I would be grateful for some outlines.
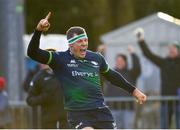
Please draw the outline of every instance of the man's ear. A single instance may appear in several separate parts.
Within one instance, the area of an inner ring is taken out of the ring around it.
[[[73,46],[73,44],[69,44],[69,48],[72,48]]]

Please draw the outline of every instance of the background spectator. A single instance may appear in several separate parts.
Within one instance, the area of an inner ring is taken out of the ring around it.
[[[128,69],[128,65],[127,58],[124,54],[121,54],[121,53],[116,56],[115,68],[114,69],[119,72],[131,83],[136,86],[136,82],[141,72],[141,69],[139,60],[137,56],[134,52],[134,50],[132,46],[128,46],[128,51],[132,58],[132,64],[133,64],[131,69]],[[134,105],[132,102],[124,103],[124,102],[119,105],[121,106],[111,106],[113,110],[114,109],[118,109],[118,111],[114,110],[114,115],[117,121],[119,121],[117,124],[118,128],[133,128],[134,126],[134,114],[135,116],[134,109]],[[130,95],[123,90],[111,84],[106,82],[107,83],[105,86],[104,90],[105,96],[112,97],[130,97]],[[128,118],[128,123],[127,121]]]
[[[138,43],[142,51],[146,58],[147,58],[160,68],[161,74],[161,95],[164,96],[177,96],[178,89],[180,86],[180,57],[178,49],[178,47],[176,44],[172,43],[168,45],[168,50],[169,52],[167,57],[165,58],[160,57],[151,52],[147,45],[145,41],[144,35],[144,31],[142,29],[138,29],[136,33],[138,41]],[[173,107],[174,105],[173,103],[169,101],[168,103],[166,102],[167,103],[162,102],[161,109],[161,128],[170,128],[173,112],[177,113],[175,114],[178,115],[179,115],[179,109],[177,103],[175,107]],[[179,116],[176,116],[176,128],[180,128],[180,123]]]
[[[4,77],[0,77],[0,129],[6,128],[7,125],[11,123],[12,119],[11,115],[10,114],[9,107],[8,98],[7,94],[5,90],[6,82]]]
[[[46,65],[43,65],[42,63],[41,67],[42,69],[35,75],[31,81],[27,99],[27,103],[31,106],[41,106],[41,117],[42,121],[41,124],[43,129],[48,128],[48,129],[52,129],[59,128],[59,124],[62,129],[68,128],[65,109],[64,111],[63,106],[63,96],[61,87],[60,83],[56,78],[51,69]]]

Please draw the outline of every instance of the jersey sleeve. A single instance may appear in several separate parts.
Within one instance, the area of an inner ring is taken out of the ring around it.
[[[100,72],[103,73],[107,73],[109,70],[109,66],[104,57],[102,54],[98,53],[98,55],[100,58]]]
[[[63,56],[62,52],[55,52],[49,51],[49,56],[48,60],[46,64],[50,66],[52,68],[56,68],[62,66],[63,62]]]
[[[48,51],[40,49],[39,47],[40,43],[40,39],[41,35],[42,32],[35,30],[35,31],[32,37],[28,46],[27,53],[28,56],[34,60],[35,60],[41,63],[46,64],[48,60],[49,56],[49,55]]]

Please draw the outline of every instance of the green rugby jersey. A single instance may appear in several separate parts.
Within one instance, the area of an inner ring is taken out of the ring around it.
[[[58,79],[61,81],[63,88],[65,99],[65,109],[70,110],[86,110],[101,107],[105,107],[103,96],[101,89],[100,78],[100,73],[105,73],[109,69],[108,65],[104,59],[103,56],[98,53],[87,51],[86,57],[83,60],[77,59],[72,55],[71,55],[69,50],[65,52],[50,52],[52,56],[52,58],[49,65],[53,70]]]
[[[29,44],[27,54],[33,59],[39,62],[44,64],[48,64],[53,70],[55,74],[60,81],[62,85],[64,91],[65,103],[65,109],[68,110],[87,110],[102,107],[106,107],[104,103],[103,95],[101,90],[100,79],[100,74],[104,74],[102,75],[113,84],[125,90],[131,94],[132,94],[135,88],[135,87],[128,82],[121,74],[111,69],[109,69],[108,65],[104,59],[104,57],[98,53],[87,51],[85,58],[83,60],[77,59],[72,55],[71,55],[69,49],[65,52],[49,52],[45,50],[43,50],[39,48],[41,32],[37,31],[35,31],[31,40]]]

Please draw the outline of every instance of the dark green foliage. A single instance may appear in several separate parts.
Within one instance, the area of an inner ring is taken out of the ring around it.
[[[31,33],[40,19],[44,17],[50,11],[52,12],[52,16],[50,20],[51,27],[48,33],[60,33],[65,34],[66,30],[71,26],[79,25],[83,27],[87,30],[89,38],[89,43],[90,41],[89,48],[94,51],[99,43],[99,36],[102,34],[127,24],[143,17],[149,15],[158,11],[162,11],[178,18],[180,18],[180,0],[26,0],[25,4],[26,28],[26,33]]]

